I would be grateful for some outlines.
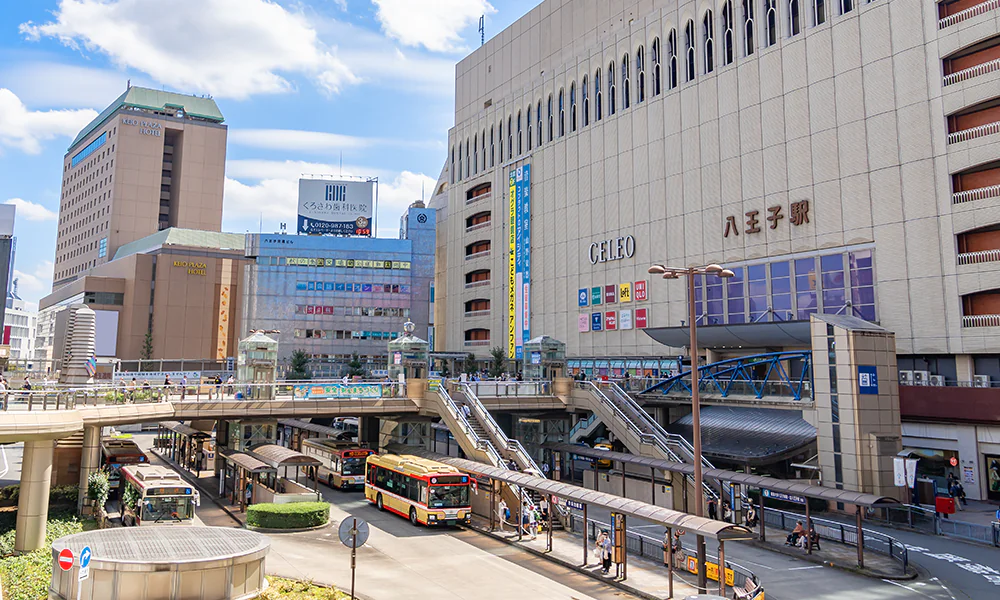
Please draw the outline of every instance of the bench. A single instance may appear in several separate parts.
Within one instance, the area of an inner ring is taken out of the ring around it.
[[[752,579],[748,577],[745,581],[744,586],[737,588],[733,588],[735,600],[748,600],[752,598],[757,586]]]

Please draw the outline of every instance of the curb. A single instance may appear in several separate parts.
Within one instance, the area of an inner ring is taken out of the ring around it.
[[[581,566],[564,560],[542,551],[520,545],[479,526],[473,525],[466,525],[466,527],[479,533],[495,539],[549,561],[572,570],[638,597],[648,600],[660,600],[660,597],[635,588],[615,579],[606,578],[592,571]]]
[[[331,526],[331,522],[329,519],[327,522],[321,525],[305,528],[292,528],[288,529],[272,528],[267,528],[245,525],[244,526],[245,529],[261,533],[273,534],[296,533],[321,530]]]
[[[850,567],[834,563],[815,555],[806,554],[799,550],[782,546],[775,546],[755,540],[749,540],[742,542],[754,547],[796,558],[816,564],[830,567],[871,578],[895,581],[915,580],[920,574],[912,564],[908,568],[912,571],[905,574],[879,572],[866,568]]]

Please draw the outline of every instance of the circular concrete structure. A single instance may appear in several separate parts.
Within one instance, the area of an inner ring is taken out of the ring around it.
[[[84,581],[80,598],[87,600],[236,600],[254,598],[264,589],[264,560],[269,548],[268,537],[247,530],[215,527],[177,526],[117,528],[75,534],[58,539],[52,545],[52,580],[49,590],[49,599],[77,600],[77,581],[79,570],[79,554],[86,545],[91,547],[90,578]],[[64,548],[69,548],[76,558],[70,571],[62,571],[55,559]]]

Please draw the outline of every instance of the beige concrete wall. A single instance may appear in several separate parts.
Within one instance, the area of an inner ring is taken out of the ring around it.
[[[687,316],[684,283],[650,280],[645,269],[654,261],[678,264],[733,263],[874,242],[880,323],[896,333],[901,353],[1000,352],[1000,339],[994,331],[961,330],[960,293],[1000,284],[998,263],[957,268],[952,212],[968,227],[998,222],[993,209],[951,204],[950,171],[997,158],[994,144],[981,141],[959,150],[946,144],[945,115],[971,102],[995,96],[995,77],[942,89],[940,56],[997,33],[997,23],[985,17],[939,32],[934,2],[915,7],[907,0],[860,1],[848,15],[834,14],[836,2],[828,2],[828,22],[814,28],[808,2],[802,2],[803,33],[787,37],[787,2],[778,2],[782,29],[775,47],[761,47],[763,14],[757,14],[757,51],[744,57],[738,26],[735,64],[722,65],[721,3],[686,0],[624,0],[618,3],[546,0],[457,65],[455,126],[449,131],[449,150],[513,118],[560,92],[589,77],[591,122],[566,135],[533,148],[450,185],[448,218],[442,229],[447,237],[447,295],[437,295],[448,315],[447,349],[463,348],[463,331],[473,325],[461,315],[463,302],[484,292],[461,289],[464,272],[480,266],[493,269],[492,314],[485,321],[495,343],[506,343],[506,175],[512,167],[532,165],[532,335],[547,334],[566,342],[570,356],[647,355],[664,351],[639,330],[578,334],[576,294],[578,288],[649,279],[649,326],[676,326]],[[699,44],[695,82],[683,81],[684,23],[693,19],[700,43],[704,10],[716,10],[716,68],[705,75]],[[652,96],[652,43],[659,38],[666,68],[668,34],[675,29],[678,42],[678,88],[667,90],[665,70],[661,95]],[[627,234],[636,236],[636,253],[631,259],[591,265],[586,255],[590,243]],[[632,108],[622,110],[620,68],[624,53],[632,58]],[[464,218],[487,207],[493,211],[494,228],[465,234]],[[647,100],[637,104],[635,54],[639,46],[645,47]],[[489,238],[495,250],[489,258],[464,261],[465,244]],[[794,228],[788,221],[790,202],[810,200],[810,222]],[[465,207],[465,192],[486,181],[493,184],[493,199]],[[615,62],[618,113],[608,115],[607,63]],[[594,72],[602,69],[604,119],[594,122]],[[745,234],[745,212],[759,210],[761,233]],[[741,234],[723,237],[726,216],[735,216]],[[778,205],[785,218],[770,230],[767,208]]]

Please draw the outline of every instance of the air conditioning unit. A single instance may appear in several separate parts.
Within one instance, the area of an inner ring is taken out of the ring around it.
[[[940,375],[931,375],[929,379],[929,385],[934,386],[945,386],[945,381],[944,376]]]
[[[991,387],[991,380],[989,375],[974,375],[974,387],[988,388]]]
[[[914,374],[912,370],[899,370],[899,385],[914,385]]]
[[[914,385],[928,385],[930,378],[930,371],[913,371],[914,379]]]

